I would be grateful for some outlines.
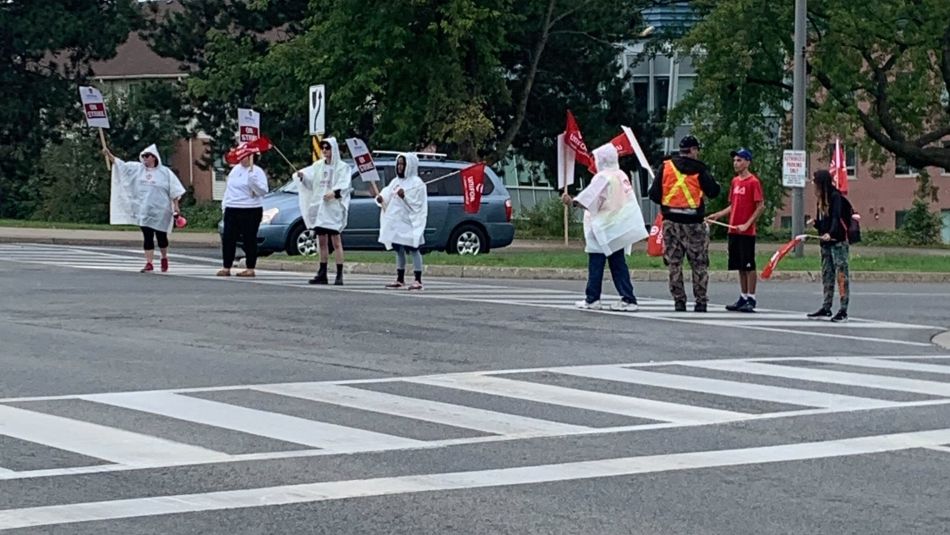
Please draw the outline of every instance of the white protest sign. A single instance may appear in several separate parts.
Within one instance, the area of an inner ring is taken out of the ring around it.
[[[347,138],[346,143],[350,153],[354,160],[363,182],[379,182],[380,178],[369,150],[365,142],[358,138]]]
[[[260,135],[260,114],[252,109],[239,108],[238,111],[239,138],[239,142],[245,142],[257,139]]]
[[[321,136],[326,132],[325,125],[325,89],[324,85],[314,85],[309,87],[309,121],[310,135],[317,135]]]
[[[807,174],[807,152],[798,150],[785,150],[783,153],[783,172],[782,177],[784,187],[793,187],[804,188],[806,184]]]
[[[107,112],[102,94],[98,89],[88,86],[81,86],[79,89],[81,100],[88,126],[99,128],[110,128]]]
[[[565,187],[573,184],[575,176],[575,153],[574,149],[567,145],[564,133],[557,135],[557,181],[559,190],[564,190]]]

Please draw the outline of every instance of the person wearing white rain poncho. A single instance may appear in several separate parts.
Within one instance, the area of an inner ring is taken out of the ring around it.
[[[625,256],[632,251],[632,245],[648,236],[636,194],[629,178],[619,167],[617,150],[611,143],[594,150],[594,156],[598,171],[591,181],[590,185],[573,198],[566,193],[562,197],[563,204],[579,206],[585,210],[584,218],[585,250],[589,255],[588,279],[585,300],[576,303],[577,307],[587,309],[600,309],[602,284],[605,264],[609,264],[612,280],[621,298],[620,302],[611,305],[610,310],[631,312],[639,310]]]
[[[379,242],[385,245],[386,249],[395,249],[397,256],[397,280],[385,286],[391,289],[398,289],[405,286],[406,252],[413,256],[414,282],[409,286],[408,290],[422,290],[422,257],[419,248],[424,242],[424,235],[427,219],[427,186],[418,175],[419,159],[414,153],[400,153],[396,159],[396,176],[379,194],[375,201],[381,206]]]
[[[351,187],[351,168],[341,157],[336,139],[331,137],[323,140],[320,145],[324,157],[307,168],[295,173],[295,178],[300,181],[299,196],[298,200],[302,216],[306,227],[314,230],[318,237],[320,261],[316,276],[309,280],[309,284],[328,284],[327,268],[328,264],[328,242],[332,240],[336,265],[335,285],[343,285],[343,271],[344,253],[340,234],[347,224]]]
[[[142,229],[144,240],[144,250],[146,265],[139,271],[143,273],[153,272],[155,241],[156,236],[161,253],[161,272],[167,272],[169,268],[168,259],[168,235],[172,230],[176,218],[179,213],[179,201],[185,190],[177,176],[167,167],[162,164],[156,145],[152,144],[140,153],[138,162],[127,162],[120,159],[106,149],[105,154],[112,163],[110,206],[110,225],[137,225]]]

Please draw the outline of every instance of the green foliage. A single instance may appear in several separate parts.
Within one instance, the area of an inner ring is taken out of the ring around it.
[[[195,203],[193,196],[187,194],[181,206],[182,213],[188,221],[188,228],[196,230],[198,229],[217,230],[218,223],[222,218],[222,211],[220,203],[216,201]]]
[[[39,208],[38,191],[34,184],[41,153],[48,144],[59,142],[62,134],[60,126],[64,119],[79,115],[77,87],[88,77],[90,61],[112,57],[117,46],[142,23],[141,12],[135,0],[91,0],[80,2],[69,0],[13,0],[0,3],[0,83],[4,104],[0,112],[0,214],[26,218]]]
[[[516,228],[516,235],[520,238],[547,238],[552,239],[563,238],[564,205],[559,198],[550,198],[522,211],[518,218],[514,220]],[[575,210],[570,210],[569,215],[569,239],[580,239],[583,235],[583,230]]]
[[[912,245],[933,245],[939,243],[942,226],[940,215],[930,210],[929,204],[921,199],[918,198],[913,201],[912,207],[907,213],[903,224],[900,230],[902,234],[906,237],[906,242]]]

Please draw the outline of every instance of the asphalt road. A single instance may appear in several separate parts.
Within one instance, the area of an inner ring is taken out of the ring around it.
[[[947,285],[860,284],[853,287],[850,323],[842,326],[802,319],[820,303],[819,285],[775,283],[759,285],[760,313],[675,314],[664,284],[635,284],[642,311],[632,314],[573,310],[570,302],[583,296],[579,282],[429,280],[423,293],[383,291],[384,277],[351,276],[343,288],[308,286],[305,274],[263,273],[255,280],[214,278],[215,262],[199,251],[174,259],[170,274],[139,275],[140,254],[109,248],[1,245],[0,261],[0,528],[19,533],[616,533],[621,534],[950,533],[950,358],[929,341],[950,319]],[[716,284],[710,295],[718,306],[735,300],[735,288]],[[605,299],[615,295],[606,281]]]

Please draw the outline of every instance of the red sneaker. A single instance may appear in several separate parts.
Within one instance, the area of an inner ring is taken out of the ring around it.
[[[167,272],[169,268],[169,265],[168,258],[161,258],[160,265],[161,272]]]
[[[144,267],[140,271],[140,273],[145,273],[152,272],[154,271],[154,267],[152,263],[146,263]]]

